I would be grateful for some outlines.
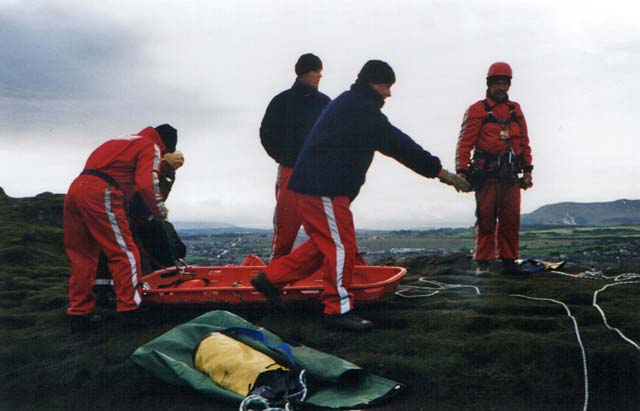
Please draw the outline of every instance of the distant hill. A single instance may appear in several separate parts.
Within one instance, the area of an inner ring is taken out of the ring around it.
[[[531,213],[522,215],[521,220],[521,225],[578,225],[599,226],[622,225],[635,225],[640,224],[640,200],[630,200],[623,199],[610,202],[587,203],[565,202],[546,205],[539,208]]]

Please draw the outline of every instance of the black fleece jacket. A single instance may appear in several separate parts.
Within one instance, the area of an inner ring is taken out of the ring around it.
[[[329,104],[321,114],[310,133],[303,147],[288,186],[293,191],[305,194],[321,196],[347,196],[352,200],[356,197],[365,181],[366,174],[376,151],[393,158],[417,173],[427,177],[436,177],[442,168],[440,160],[426,151],[410,137],[391,124],[380,110],[385,102],[379,93],[366,83],[356,81],[349,90],[344,92]]]
[[[291,88],[282,92],[274,97],[268,106],[262,121],[260,129],[261,143],[267,152],[278,164],[288,167],[294,166],[300,151],[311,129],[323,108],[329,103],[330,98],[315,88],[306,86],[296,80]]]

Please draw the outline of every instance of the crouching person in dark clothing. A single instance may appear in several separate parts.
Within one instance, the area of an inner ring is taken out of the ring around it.
[[[371,60],[364,65],[355,83],[327,106],[313,127],[301,151],[288,186],[294,193],[302,224],[310,239],[285,256],[271,262],[264,271],[252,279],[253,286],[265,295],[272,304],[279,305],[280,289],[285,285],[305,277],[323,267],[323,299],[325,319],[328,325],[353,330],[365,330],[372,327],[372,323],[353,314],[353,296],[349,291],[357,248],[353,218],[349,207],[364,183],[366,174],[376,151],[393,158],[417,173],[429,178],[440,177],[441,181],[454,186],[459,191],[470,191],[471,187],[465,180],[443,169],[440,160],[426,151],[410,137],[391,124],[381,110],[385,99],[391,96],[390,90],[395,81],[395,74],[388,64],[379,60]]]

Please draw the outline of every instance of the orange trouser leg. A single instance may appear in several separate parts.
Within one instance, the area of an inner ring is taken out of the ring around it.
[[[519,241],[521,192],[518,184],[501,184],[500,205],[498,210],[497,245],[497,250],[499,258],[504,259],[519,259]]]
[[[74,187],[75,181],[65,198],[64,204],[63,225],[65,251],[70,261],[69,296],[69,307],[67,311],[67,315],[87,315],[93,312],[95,305],[95,297],[92,290],[100,248],[98,243],[91,235],[84,221],[76,200],[80,187]]]
[[[291,254],[275,260],[267,266],[265,272],[269,280],[278,286],[300,279],[311,274],[322,266],[323,272],[323,292],[324,313],[329,314],[343,314],[353,309],[353,295],[348,292],[348,287],[351,283],[352,272],[357,249],[352,215],[349,208],[350,204],[348,197],[337,197],[331,198],[296,194],[297,204],[303,226],[311,239],[296,248]]]
[[[496,252],[500,258],[517,259],[519,246],[520,202],[520,190],[517,184],[501,182],[495,179],[488,179],[480,192],[475,194],[477,206],[476,213],[475,238],[476,260],[493,261],[496,257]]]
[[[274,229],[272,243],[271,258],[275,259],[290,253],[295,242],[301,224],[301,220],[298,214],[296,205],[295,194],[287,188],[288,183],[293,171],[292,168],[280,166],[278,172],[278,176],[276,184],[276,204],[273,221]]]
[[[476,192],[476,213],[475,236],[475,259],[481,261],[491,261],[495,259],[495,254],[496,248],[495,239],[497,206],[496,202],[497,194],[497,181],[487,178],[480,192]]]
[[[125,201],[122,193],[92,176],[79,178],[80,182],[72,184],[68,194],[74,203],[74,209],[78,211],[88,235],[92,240],[88,244],[99,244],[98,249],[102,249],[107,257],[109,269],[112,273],[116,298],[116,307],[118,312],[136,310],[142,302],[138,280],[140,261],[139,253],[132,237],[125,211]],[[65,239],[71,264],[71,274],[70,285],[81,283],[81,292],[86,298],[93,299],[92,293],[90,297],[86,297],[87,290],[93,286],[98,253],[94,257],[92,250],[84,250],[85,246],[72,236],[79,229],[71,227],[69,235],[65,234]],[[90,261],[75,258],[78,254],[91,256]],[[90,181],[86,179],[93,179],[99,182]],[[65,222],[65,232],[68,227]],[[69,310],[73,312],[73,305]]]

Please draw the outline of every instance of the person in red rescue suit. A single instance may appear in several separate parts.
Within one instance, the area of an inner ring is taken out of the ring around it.
[[[166,124],[155,128],[147,127],[137,134],[107,141],[96,149],[89,157],[81,174],[72,182],[64,201],[64,237],[65,251],[70,261],[69,306],[67,313],[71,320],[72,331],[91,327],[97,322],[92,314],[96,303],[92,290],[100,250],[104,251],[108,260],[108,266],[113,278],[117,312],[122,314],[122,318],[134,317],[142,301],[139,282],[140,268],[140,256],[132,236],[125,209],[127,201],[133,198],[134,194],[139,193],[148,208],[156,219],[166,219],[168,211],[162,199],[158,179],[162,153],[175,151],[177,140],[177,130]]]
[[[426,151],[406,134],[391,124],[381,110],[385,99],[391,95],[390,88],[395,82],[395,75],[388,63],[378,60],[370,60],[363,66],[355,83],[326,107],[313,127],[298,158],[288,188],[293,191],[302,224],[310,239],[293,250],[289,255],[273,260],[264,270],[251,280],[252,285],[274,305],[280,305],[280,289],[285,285],[306,277],[323,267],[323,299],[325,319],[328,326],[364,331],[372,326],[371,322],[353,314],[353,296],[349,289],[357,248],[354,224],[350,206],[364,183],[366,174],[376,151],[391,157],[420,175],[430,178],[437,177],[461,191],[470,191],[471,187],[465,180],[443,169],[439,159]]]
[[[532,157],[527,126],[524,115],[519,104],[510,100],[508,94],[512,78],[512,69],[507,63],[498,62],[491,65],[488,71],[486,98],[475,103],[468,108],[463,119],[456,150],[456,170],[459,176],[466,178],[471,182],[476,192],[475,258],[477,263],[476,276],[488,276],[490,263],[498,256],[502,262],[501,274],[523,274],[515,262],[519,252],[520,202],[520,188],[529,189],[532,185]]]
[[[261,142],[268,155],[278,163],[278,173],[275,188],[276,204],[273,220],[274,229],[272,241],[271,260],[289,254],[292,249],[301,225],[300,218],[296,210],[294,195],[287,186],[300,151],[312,127],[321,111],[329,103],[330,98],[318,90],[323,68],[321,59],[314,54],[308,53],[300,56],[295,65],[296,80],[291,88],[280,93],[273,98],[267,108],[260,127],[260,136]]]

